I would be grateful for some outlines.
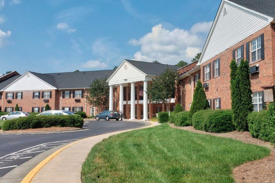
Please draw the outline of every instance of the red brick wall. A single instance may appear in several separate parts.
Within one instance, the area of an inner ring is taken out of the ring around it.
[[[216,56],[201,65],[201,77],[203,81],[203,66],[211,63],[211,79],[202,83],[209,83],[209,88],[206,92],[207,99],[221,98],[221,109],[231,109],[231,101],[230,78],[230,63],[233,58],[232,54],[233,50],[238,48],[244,44],[244,59],[246,59],[246,43],[258,37],[262,34],[264,34],[265,58],[266,59],[251,63],[250,62],[250,66],[259,65],[260,70],[259,74],[252,75],[251,80],[251,88],[253,92],[259,91],[263,91],[262,86],[269,86],[274,85],[274,68],[275,70],[274,61],[275,63],[274,50],[275,49],[274,42],[274,29],[272,29],[270,25],[269,25],[264,28],[256,33],[241,41],[237,44],[233,46]],[[212,62],[220,57],[220,76],[216,78],[213,78],[213,73]]]

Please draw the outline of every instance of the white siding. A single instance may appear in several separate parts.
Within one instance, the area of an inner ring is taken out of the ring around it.
[[[109,85],[113,85],[129,83],[133,82],[144,81],[146,76],[145,74],[128,62],[126,61],[127,62],[123,62],[121,66],[118,69],[115,74],[111,77],[109,81]]]
[[[202,59],[200,63],[207,61],[213,57],[224,51],[234,45],[256,32],[268,25],[270,21],[270,18],[264,15],[262,15],[241,7],[230,2],[224,1],[224,6],[221,6],[220,13],[217,17],[217,21],[215,26],[213,28],[212,34],[209,35],[209,42],[205,45],[204,52]],[[224,8],[226,8],[226,15],[224,15]]]
[[[9,86],[3,91],[21,91],[38,90],[48,90],[57,89],[39,78],[30,73],[27,73],[24,75]]]

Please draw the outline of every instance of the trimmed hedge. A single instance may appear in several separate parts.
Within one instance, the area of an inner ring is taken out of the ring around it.
[[[0,116],[8,114],[8,112],[1,112],[0,110]]]
[[[183,112],[180,112],[175,115],[175,126],[187,126],[191,125],[189,121],[190,121],[189,118],[189,112],[187,111]]]
[[[63,127],[77,127],[81,128],[82,127],[84,122],[82,118],[80,116],[76,115],[69,115],[65,116],[59,115],[55,115],[51,116],[29,116],[27,117],[10,120],[5,121],[4,125],[2,127],[3,130],[11,130],[20,129],[39,128],[44,128],[56,126]]]
[[[192,123],[195,129],[202,130],[209,132],[215,132],[217,133],[234,131],[236,129],[235,128],[232,121],[233,111],[231,110],[203,110],[195,113],[192,118]]]
[[[258,112],[253,112],[248,115],[248,125],[250,133],[253,137],[261,139],[265,141],[269,141],[275,143],[275,124],[273,120],[271,120],[270,115],[271,114],[267,111],[262,111]]]
[[[175,112],[174,110],[175,113],[182,112],[183,110],[181,105],[179,104],[177,104],[175,108]]]
[[[158,115],[158,122],[161,123],[165,123],[169,121],[169,113],[167,112],[159,112]]]
[[[79,112],[74,113],[82,117],[83,118],[87,118],[87,117],[86,113],[82,111],[77,111]]]
[[[174,112],[172,112],[170,113],[169,122],[173,124],[174,124],[176,119],[176,114],[178,113]]]

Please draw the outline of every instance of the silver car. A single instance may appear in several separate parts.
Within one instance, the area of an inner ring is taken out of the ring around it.
[[[25,112],[17,111],[13,111],[15,112],[10,112],[10,113],[6,115],[2,115],[0,118],[2,120],[8,120],[18,118],[25,117],[29,116],[29,113]]]
[[[37,115],[38,116],[42,116],[57,115],[73,115],[75,114],[69,111],[61,110],[47,110],[49,111],[45,111]]]

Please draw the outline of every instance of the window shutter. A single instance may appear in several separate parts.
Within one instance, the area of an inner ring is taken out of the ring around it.
[[[212,74],[214,79],[215,75],[215,65],[216,59],[214,62],[212,62],[213,73]]]
[[[241,48],[241,59],[244,59],[244,45],[242,45]]]
[[[209,104],[211,110],[212,108],[212,101],[213,100],[209,99]]]
[[[213,109],[215,109],[216,105],[215,107],[216,101],[218,99],[213,99]]]
[[[80,107],[81,111],[83,111],[83,107]]]
[[[249,63],[250,61],[250,57],[249,59],[250,55],[250,42],[247,42],[246,45],[246,58]]]
[[[221,109],[221,98],[219,98],[219,109]]]
[[[83,98],[83,91],[81,91],[81,98]]]
[[[50,90],[50,98],[52,98],[52,92]]]
[[[34,112],[34,107],[32,107],[32,112]]]
[[[75,98],[75,91],[73,91],[73,98]]]
[[[264,96],[264,91],[262,91],[262,109],[266,108],[265,107]]]
[[[218,76],[220,76],[220,57],[218,60]]]
[[[8,93],[6,93],[6,100],[8,97]]]
[[[71,111],[71,107],[69,107],[69,111]]]
[[[12,93],[12,99],[14,99],[14,93]]]
[[[205,65],[203,68],[203,81],[205,81]]]
[[[261,58],[263,61],[265,57],[264,53],[265,55],[264,48],[264,34],[261,34]]]
[[[69,91],[69,98],[71,98],[71,91]]]
[[[233,60],[236,60],[235,54],[236,50],[233,50],[232,52],[232,56]]]
[[[23,99],[23,92],[21,92],[21,99]]]
[[[40,98],[40,92],[38,92],[38,98]]]
[[[211,78],[211,63],[207,64],[209,65],[209,81]]]
[[[65,91],[62,91],[62,98],[65,98]]]

